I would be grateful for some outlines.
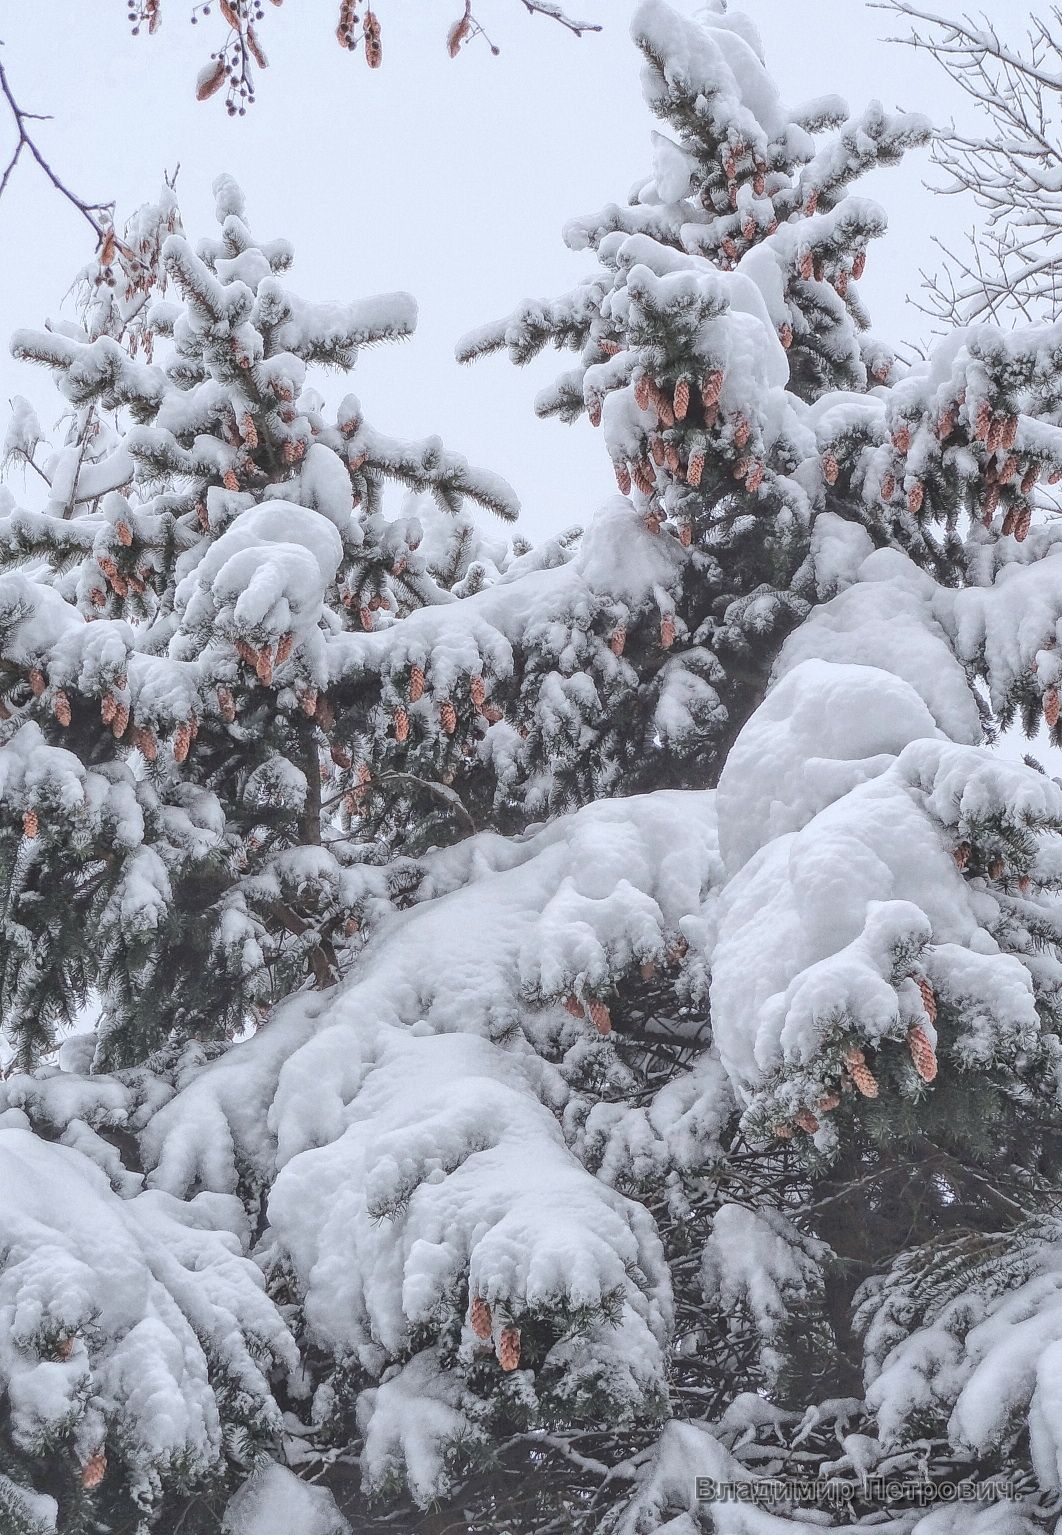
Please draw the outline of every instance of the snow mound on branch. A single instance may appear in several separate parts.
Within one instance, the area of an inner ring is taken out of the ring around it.
[[[222,1440],[215,1389],[218,1370],[243,1393],[245,1413],[262,1428],[279,1430],[280,1416],[268,1380],[269,1361],[293,1372],[298,1363],[294,1341],[264,1289],[261,1273],[242,1253],[237,1232],[245,1230],[243,1210],[233,1198],[203,1193],[184,1204],[154,1191],[125,1202],[114,1194],[105,1175],[78,1151],[41,1140],[15,1125],[0,1131],[0,1177],[6,1194],[0,1212],[0,1375],[9,1403],[15,1441],[31,1453],[47,1440],[67,1436],[83,1461],[107,1441],[116,1405],[121,1402],[121,1452],[132,1480],[148,1498],[160,1472],[177,1462],[190,1480],[209,1474],[221,1458]]]
[[[228,1503],[221,1528],[224,1535],[350,1535],[351,1526],[336,1507],[331,1493],[327,1488],[310,1485],[279,1464],[272,1462],[255,1472]]]

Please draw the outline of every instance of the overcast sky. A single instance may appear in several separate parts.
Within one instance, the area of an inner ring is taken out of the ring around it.
[[[297,249],[292,284],[309,298],[350,297],[399,288],[414,292],[420,306],[420,330],[412,342],[363,354],[351,384],[379,429],[412,437],[438,432],[450,446],[509,477],[521,498],[529,535],[587,520],[612,485],[611,469],[591,428],[536,421],[533,394],[568,360],[553,352],[521,371],[501,357],[460,369],[453,360],[453,343],[465,329],[503,314],[524,297],[561,293],[589,268],[587,258],[567,252],[559,235],[565,220],[624,197],[647,168],[651,120],[640,99],[637,55],[627,36],[634,0],[580,0],[580,15],[604,22],[604,33],[576,39],[546,19],[528,17],[516,0],[480,0],[477,8],[502,51],[496,58],[480,43],[450,62],[443,42],[460,0],[379,0],[385,65],[373,73],[334,42],[335,0],[290,0],[280,10],[268,5],[261,31],[272,65],[259,79],[259,99],[243,119],[229,120],[221,99],[194,102],[195,73],[219,35],[217,19],[189,25],[190,0],[163,0],[163,28],[155,39],[131,37],[124,0],[0,0],[0,35],[11,82],[24,107],[55,115],[39,134],[58,171],[84,196],[117,201],[119,217],[153,194],[165,170],[181,165],[178,187],[186,227],[194,239],[212,226],[211,180],[224,169],[243,183],[254,229],[291,238]],[[747,0],[783,92],[792,101],[836,90],[857,110],[871,97],[943,118],[964,105],[930,61],[882,40],[896,22],[859,0]],[[33,399],[47,428],[58,412],[46,380],[6,354],[10,331],[57,313],[75,270],[91,255],[91,231],[25,158],[0,204],[0,405],[17,391]],[[879,333],[896,342],[917,334],[923,322],[905,297],[918,288],[918,267],[934,264],[933,232],[957,239],[975,212],[923,189],[928,157],[922,154],[864,184],[887,208],[892,232],[872,249],[864,285]],[[1015,0],[982,0],[982,8],[1003,23],[1021,18]],[[0,149],[11,128],[0,118]]]

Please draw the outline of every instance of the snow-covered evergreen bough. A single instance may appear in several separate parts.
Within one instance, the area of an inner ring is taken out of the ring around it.
[[[1062,541],[1038,484],[1062,477],[1062,331],[966,329],[910,369],[870,334],[857,283],[885,216],[848,186],[928,136],[924,121],[826,100],[784,108],[747,19],[716,10],[696,24],[649,0],[633,21],[649,104],[670,131],[655,136],[651,179],[567,235],[597,260],[585,284],[467,338],[462,357],[505,347],[521,362],[552,340],[579,358],[539,408],[599,424],[622,491],[586,531],[534,550],[480,540],[456,505],[464,494],[509,515],[507,488],[431,443],[411,448],[373,433],[349,396],[333,419],[304,381],[307,363],[351,364],[356,345],[409,330],[408,301],[311,307],[280,286],[288,247],[254,240],[232,183],[218,183],[221,238],[192,252],[164,202],[93,275],[84,326],[18,336],[19,353],[50,365],[72,410],[69,444],[39,461],[38,428],[18,410],[8,446],[49,482],[41,510],[4,509],[0,587],[0,857],[4,896],[3,1023],[20,1066],[0,1086],[0,1506],[11,1529],[232,1531],[457,1530],[771,1535],[805,1522],[936,1535],[1053,1529],[1062,1492],[1062,1238],[1053,1209],[1060,1147],[1062,788],[992,744],[1012,719],[1059,731]],[[1005,1482],[1008,1499],[920,1508],[874,1477],[897,1483]],[[388,517],[379,492],[386,475],[439,502]],[[696,1478],[755,1485],[762,1503],[706,1500]],[[101,1022],[52,1051],[63,1020],[92,996]],[[818,1492],[773,1485],[794,1472],[822,1478]],[[167,275],[183,302],[151,297]]]

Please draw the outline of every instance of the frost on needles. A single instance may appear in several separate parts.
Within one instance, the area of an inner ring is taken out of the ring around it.
[[[307,375],[411,329],[410,300],[308,305],[287,289],[288,245],[255,239],[232,181],[217,183],[220,236],[193,249],[169,197],[136,217],[110,268],[87,272],[83,323],[18,334],[18,354],[50,367],[69,410],[66,441],[49,448],[27,406],[15,408],[6,452],[36,470],[0,515],[0,840],[4,933],[0,1005],[15,1063],[0,1092],[0,1508],[17,1529],[267,1532],[270,1507],[322,1534],[402,1529],[771,1535],[805,1524],[949,1535],[1053,1529],[1062,1476],[1058,1399],[1062,800],[1058,782],[996,743],[1013,722],[1060,737],[1062,538],[1041,486],[1062,477],[1062,330],[963,328],[909,367],[872,333],[858,285],[886,217],[854,184],[928,138],[924,119],[825,99],[792,109],[780,101],[749,20],[714,8],[696,23],[651,0],[633,18],[654,132],[651,170],[629,199],[568,227],[589,275],[561,299],[529,303],[460,344],[464,359],[503,348],[521,363],[552,342],[576,358],[538,409],[599,428],[619,491],[588,525],[537,547],[478,531],[464,502],[511,517],[512,493],[434,442],[409,445],[370,429],[353,395],[332,408]],[[852,1485],[847,1504],[698,1502],[696,1478],[751,1482],[794,1472]],[[926,1509],[889,1502],[865,1477],[1007,1479],[1012,1501]],[[99,1000],[99,1026],[58,1040],[87,998]]]

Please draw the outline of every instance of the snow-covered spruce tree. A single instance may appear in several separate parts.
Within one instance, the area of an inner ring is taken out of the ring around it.
[[[1059,1452],[1051,1386],[1059,1253],[1049,1208],[1057,1148],[1058,834],[1062,790],[985,744],[1017,712],[1057,724],[1062,608],[1056,525],[1031,521],[1035,478],[1062,468],[1055,332],[956,334],[927,365],[883,377],[885,352],[863,332],[853,270],[884,217],[842,192],[861,166],[922,134],[919,123],[872,113],[815,149],[805,124],[844,113],[783,110],[743,18],[685,22],[657,0],[638,9],[634,34],[646,57],[646,87],[678,141],[656,143],[656,172],[629,207],[587,225],[602,269],[566,309],[578,347],[600,322],[608,344],[553,399],[598,395],[609,454],[640,474],[573,550],[561,543],[514,561],[487,590],[335,637],[329,678],[338,726],[376,720],[357,812],[383,792],[383,774],[408,771],[479,833],[402,862],[403,890],[371,864],[358,866],[371,929],[347,979],[278,1006],[254,1037],[176,1061],[85,1072],[96,1038],[70,1042],[58,1064],[11,1078],[0,1091],[0,1133],[112,1181],[98,1198],[133,1231],[154,1202],[201,1230],[230,1230],[233,1274],[218,1277],[193,1325],[208,1341],[242,1305],[250,1245],[302,1368],[284,1379],[286,1339],[268,1336],[270,1403],[253,1432],[242,1419],[229,1464],[249,1464],[257,1446],[325,1480],[357,1528],[771,1535],[808,1521],[783,1497],[768,1509],[697,1502],[696,1481],[816,1470],[858,1483],[864,1472],[1017,1471],[1023,1503],[922,1515],[858,1487],[835,1523],[922,1532],[1026,1532],[1053,1524]],[[109,1364],[129,1324],[89,1317],[98,1258],[61,1211],[52,1245],[85,1266],[80,1290],[10,1263],[3,1278],[31,1321],[4,1362],[6,1475],[21,1487],[48,1492],[47,1431],[64,1466],[92,1462],[103,1430],[108,1475],[81,1493],[92,1510],[126,1495],[124,1466],[153,1468],[163,1485],[150,1514],[209,1526],[221,1496],[170,1475],[166,1438]],[[65,1416],[48,1330],[73,1336],[84,1383]],[[680,314],[712,297],[682,341],[689,397],[660,338]],[[760,239],[734,220],[747,203],[771,197]],[[97,1399],[88,1461],[70,1426]],[[523,836],[493,830],[563,809]],[[509,327],[515,343],[532,332],[533,309]]]
[[[422,604],[448,601],[497,572],[461,505],[468,496],[507,518],[516,510],[508,486],[430,441],[407,444],[375,432],[352,395],[331,416],[309,378],[312,368],[350,369],[359,346],[410,334],[416,319],[413,300],[398,294],[347,305],[305,303],[283,285],[292,247],[251,236],[238,188],[226,177],[215,185],[220,234],[194,251],[179,232],[172,195],[138,215],[87,274],[84,322],[17,334],[16,355],[50,366],[69,408],[68,443],[42,458],[35,422],[18,407],[7,447],[45,482],[42,505],[0,515],[0,709],[4,950],[0,997],[4,1029],[26,1062],[34,1058],[93,990],[102,1000],[99,1063],[136,1064],[163,1041],[226,1037],[311,974],[320,985],[335,979],[361,915],[347,874],[365,856],[337,831],[356,804],[367,770],[354,738],[371,740],[378,722],[348,709],[337,727],[329,652],[351,626],[367,632]],[[402,820],[417,816],[426,835],[441,836],[439,804],[402,783],[376,789],[381,815],[399,799]],[[435,499],[389,517],[381,495],[388,479]]]

